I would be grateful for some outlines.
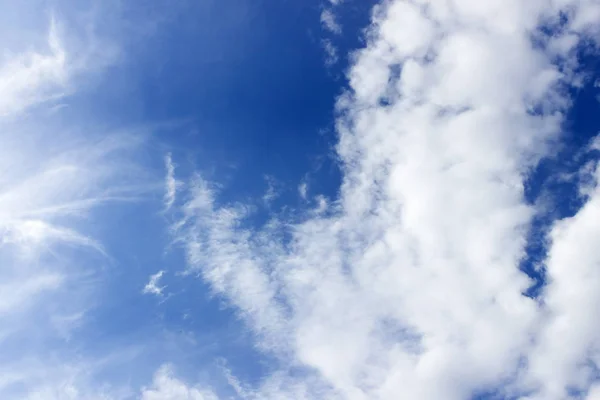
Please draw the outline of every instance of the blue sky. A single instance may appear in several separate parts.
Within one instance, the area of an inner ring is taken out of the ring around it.
[[[82,0],[40,0],[0,6],[0,398],[55,400],[393,399],[600,399],[599,367],[600,255],[596,241],[600,232],[600,139],[599,5],[596,0],[385,1],[158,1],[154,3]]]

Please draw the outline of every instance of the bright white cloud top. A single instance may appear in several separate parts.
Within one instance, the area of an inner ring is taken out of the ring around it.
[[[16,358],[0,362],[0,397],[13,396],[12,382],[23,384],[30,399],[102,399],[191,400],[244,399],[436,400],[491,399],[552,400],[599,398],[600,300],[600,168],[593,162],[581,171],[583,207],[572,217],[555,221],[548,236],[544,288],[535,298],[523,294],[535,283],[520,267],[526,255],[527,235],[540,208],[525,201],[525,180],[541,159],[557,149],[571,102],[569,89],[583,79],[577,53],[582,42],[594,47],[600,33],[600,3],[593,0],[413,0],[392,0],[375,7],[365,47],[357,51],[348,72],[349,86],[337,102],[337,151],[343,174],[339,199],[322,198],[297,221],[273,212],[261,227],[246,223],[254,213],[254,205],[221,201],[222,183],[209,181],[200,170],[187,182],[177,176],[172,152],[164,156],[162,212],[168,213],[167,233],[185,252],[187,280],[197,274],[242,317],[258,349],[276,361],[259,383],[243,381],[224,368],[229,392],[204,381],[198,383],[177,377],[177,366],[157,366],[145,385],[125,389],[91,379],[97,360],[51,359],[61,367],[57,372],[43,354],[34,361]],[[84,316],[88,294],[73,308],[73,292],[64,292],[90,276],[78,266],[80,250],[97,263],[111,263],[102,242],[86,233],[87,218],[98,206],[139,197],[149,187],[137,164],[140,136],[120,133],[102,138],[45,125],[38,108],[72,92],[70,58],[53,21],[45,49],[9,57],[0,68],[0,255],[2,275],[0,282],[0,353],[12,335],[29,335],[33,328],[56,331],[51,322],[69,315]],[[142,292],[162,296],[161,271],[151,276]],[[271,177],[263,200],[270,205],[278,197]],[[330,13],[322,21],[331,31],[338,32],[335,16]],[[291,188],[308,202],[307,182]],[[38,318],[48,301],[56,305],[50,317]],[[582,152],[599,152],[592,144]]]

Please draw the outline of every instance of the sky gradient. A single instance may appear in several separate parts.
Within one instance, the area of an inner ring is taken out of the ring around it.
[[[11,400],[324,400],[600,400],[600,136],[600,3],[596,0],[399,0],[215,1],[34,0],[0,5],[0,398]]]

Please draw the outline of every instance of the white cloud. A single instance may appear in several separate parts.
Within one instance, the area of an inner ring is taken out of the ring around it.
[[[13,117],[0,121],[1,130],[0,139],[3,144],[0,154],[0,255],[3,262],[1,269],[3,276],[2,282],[17,292],[27,291],[29,301],[36,297],[33,288],[47,289],[48,285],[28,285],[44,276],[58,277],[72,272],[76,275],[84,273],[71,270],[73,262],[69,255],[76,250],[91,250],[106,260],[107,255],[101,243],[81,231],[81,222],[92,214],[92,210],[110,202],[132,199],[140,191],[139,187],[129,185],[130,181],[140,176],[128,165],[139,140],[126,135],[118,137],[108,134],[102,139],[95,138],[95,133],[89,132],[89,139],[75,138],[48,123],[43,127],[30,118],[22,119]],[[60,282],[58,278],[52,278],[51,282]]]
[[[279,184],[275,178],[268,175],[264,177],[267,184],[267,189],[265,193],[262,198],[264,204],[268,207],[280,194],[278,191],[279,187]]]
[[[85,19],[72,18],[68,21],[73,24],[64,24],[58,13],[50,12],[45,8],[27,7],[14,3],[0,6],[1,17],[2,53],[0,59],[0,118],[13,117],[26,110],[33,111],[36,105],[46,105],[48,115],[61,107],[69,106],[64,101],[66,97],[77,91],[79,87],[88,85],[96,73],[118,61],[120,57],[119,48],[113,42],[100,39],[97,34],[94,18],[99,17],[92,12]],[[44,21],[44,33],[39,31],[39,26],[33,21]],[[70,15],[69,5],[63,10]]]
[[[600,136],[596,136],[592,141],[590,146],[591,150],[593,150],[600,151]]]
[[[37,103],[62,97],[67,89],[69,73],[66,53],[58,33],[57,22],[52,18],[47,38],[48,50],[46,54],[35,52],[24,53],[2,65],[0,69],[0,117],[4,117],[11,113],[18,112]]]
[[[153,385],[149,388],[143,389],[140,400],[217,400],[217,398],[211,391],[189,386],[173,376],[171,367],[167,366],[162,366],[157,372],[154,378]]]
[[[573,78],[553,64],[558,46],[549,53],[531,44],[531,33],[539,23],[568,8],[574,17],[561,35],[586,34],[592,29],[583,15],[595,6],[592,2],[502,1],[395,1],[377,8],[366,48],[358,52],[349,73],[350,91],[339,99],[338,153],[343,163],[344,178],[339,200],[331,205],[332,216],[317,214],[298,224],[272,223],[261,229],[242,229],[246,209],[239,205],[219,206],[218,195],[201,177],[192,182],[191,199],[183,208],[185,218],[173,229],[177,239],[185,244],[190,269],[200,271],[216,292],[224,294],[257,334],[261,347],[279,357],[283,365],[304,366],[305,375],[295,378],[282,372],[266,379],[257,390],[258,398],[423,399],[465,399],[480,391],[495,389],[511,398],[523,393],[549,400],[568,398],[567,387],[578,386],[585,392],[592,379],[587,365],[596,365],[597,327],[591,315],[600,302],[593,288],[600,283],[594,271],[599,255],[592,243],[598,226],[598,194],[592,195],[584,208],[572,219],[556,224],[547,265],[551,282],[538,302],[521,294],[533,283],[518,267],[524,256],[527,233],[536,210],[524,201],[523,180],[558,137],[569,100],[563,89]],[[564,58],[573,57],[572,46],[562,46]],[[289,232],[291,241],[281,239]]]
[[[165,183],[165,192],[164,199],[165,209],[168,210],[172,207],[176,199],[177,191],[181,184],[175,177],[175,165],[173,164],[172,157],[171,153],[168,153],[164,158],[166,172]]]
[[[549,252],[546,266],[549,282],[544,294],[547,316],[541,328],[540,334],[530,360],[529,377],[541,388],[538,399],[567,397],[567,388],[577,388],[584,391],[595,377],[595,369],[600,363],[600,324],[592,316],[600,312],[600,295],[596,289],[600,280],[600,252],[597,248],[597,239],[600,234],[600,189],[598,182],[600,176],[600,168],[595,168],[594,173],[595,189],[589,196],[588,201],[574,217],[562,220],[555,225],[551,234],[552,246]]]
[[[343,31],[340,25],[337,21],[335,14],[333,13],[331,9],[324,9],[321,14],[320,19],[322,25],[324,29],[325,29],[331,33],[335,34],[339,34]]]
[[[594,385],[590,390],[586,398],[588,400],[600,400],[600,386],[598,385]]]
[[[338,60],[339,58],[337,49],[330,40],[326,39],[322,41],[322,45],[325,52],[325,63],[327,66],[331,66],[335,64]]]
[[[162,270],[150,276],[149,282],[145,286],[143,290],[143,294],[151,294],[159,296],[163,296],[163,291],[166,287],[159,287],[159,282],[164,274]]]
[[[338,35],[342,34],[342,28],[337,19],[334,13],[332,8],[323,9],[320,17],[320,21],[323,29],[331,34]],[[331,39],[323,39],[321,43],[322,43],[322,47],[325,53],[325,62],[326,66],[331,66],[338,62],[339,57],[338,54],[338,50],[334,44]]]
[[[191,270],[201,266],[205,279],[211,283],[217,291],[236,294],[232,298],[245,316],[253,321],[252,326],[260,334],[270,335],[277,330],[281,319],[281,310],[272,301],[276,288],[271,284],[261,268],[271,259],[276,259],[278,248],[262,241],[269,239],[268,235],[255,238],[248,232],[238,229],[239,224],[247,214],[247,209],[243,207],[232,207],[217,209],[215,202],[215,192],[205,180],[198,175],[191,184],[190,199],[183,207],[184,218],[171,228],[176,240],[184,244]]]
[[[320,195],[315,197],[316,203],[317,201],[317,206],[315,210],[317,213],[321,213],[325,211],[327,209],[328,205],[327,199],[324,196]]]
[[[308,186],[307,182],[302,182],[298,187],[298,192],[300,196],[303,200],[306,200],[308,191]]]

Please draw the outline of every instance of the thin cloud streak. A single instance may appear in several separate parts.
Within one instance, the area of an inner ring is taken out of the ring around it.
[[[171,153],[168,153],[164,158],[166,172],[165,183],[165,189],[164,202],[166,211],[170,210],[176,200],[177,191],[181,184],[175,177],[175,165],[173,164],[172,157]]]

